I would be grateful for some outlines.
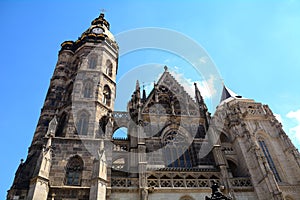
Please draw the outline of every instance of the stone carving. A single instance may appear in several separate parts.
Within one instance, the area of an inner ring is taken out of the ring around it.
[[[205,200],[231,200],[232,198],[224,196],[219,190],[219,186],[218,183],[217,183],[214,181],[212,181],[212,187],[211,185],[212,192],[211,197],[207,197],[206,195]]]

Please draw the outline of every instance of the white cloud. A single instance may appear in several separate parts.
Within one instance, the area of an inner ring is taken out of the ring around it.
[[[289,118],[295,118],[300,124],[300,109],[296,111],[290,111],[286,116]]]
[[[200,63],[205,63],[203,64],[207,63],[207,59],[209,59],[205,56],[204,56],[199,59]]]
[[[297,124],[296,126],[289,129],[289,131],[292,137],[295,137],[298,141],[300,144],[300,109],[295,111],[291,111],[285,116],[287,117],[295,120]]]
[[[274,113],[275,118],[281,123],[283,122],[281,115],[279,114]]]
[[[214,86],[215,77],[213,76],[209,76],[211,77],[207,80],[201,81],[194,81],[183,76],[185,75],[181,73],[175,73],[171,71],[172,76],[182,85],[187,93],[193,98],[195,97],[195,91],[194,82],[196,82],[199,89],[203,98],[207,99],[210,98],[216,94],[216,90]]]

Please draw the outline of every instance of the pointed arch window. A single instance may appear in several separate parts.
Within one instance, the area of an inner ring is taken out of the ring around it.
[[[97,65],[97,56],[93,55],[94,56],[90,56],[88,62],[88,68],[91,69],[95,69]]]
[[[108,85],[105,85],[103,91],[103,103],[108,106],[110,106],[111,102],[111,91]]]
[[[86,82],[84,86],[83,93],[84,97],[87,98],[91,98],[92,96],[93,90],[92,83],[90,82]]]
[[[64,129],[66,127],[67,121],[67,115],[65,112],[60,116],[58,125],[55,136],[58,137],[63,137],[65,136]]]
[[[172,131],[165,135],[165,136],[163,140],[164,149],[165,165],[169,167],[180,167],[191,168],[192,166],[192,159],[191,154],[192,156],[192,150],[188,145],[187,138],[181,134],[176,131]]]
[[[68,163],[66,167],[66,173],[65,184],[68,185],[78,186],[82,183],[81,182],[83,167],[83,161],[80,156],[77,155],[73,157],[68,161]]]
[[[77,131],[79,135],[87,135],[88,131],[89,117],[87,113],[85,112],[83,112],[79,114],[79,117],[77,121]]]
[[[258,141],[261,148],[266,158],[270,168],[273,173],[275,178],[277,182],[281,182],[281,179],[277,170],[274,163],[269,151],[269,150],[264,140],[263,139],[259,139],[259,141]]]
[[[112,77],[112,70],[113,66],[111,61],[109,60],[107,60],[106,63],[106,74],[111,77]]]

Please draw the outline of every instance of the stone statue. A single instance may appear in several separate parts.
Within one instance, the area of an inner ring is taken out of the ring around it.
[[[219,191],[219,187],[218,183],[217,183],[214,181],[212,181],[211,189],[212,191],[211,197],[207,197],[206,195],[205,200],[231,200],[231,198],[225,196]]]

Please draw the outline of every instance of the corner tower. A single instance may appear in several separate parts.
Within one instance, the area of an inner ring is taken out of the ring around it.
[[[110,25],[102,12],[97,18],[93,20],[89,28],[75,41],[66,41],[62,43],[57,62],[34,135],[26,160],[22,162],[17,170],[13,184],[8,192],[7,199],[28,199],[45,200],[54,197],[60,199],[65,198],[94,199],[105,199],[107,178],[105,173],[106,160],[102,136],[103,132],[99,125],[100,121],[114,109],[114,102],[116,94],[116,77],[118,65],[118,46],[110,30]]]

